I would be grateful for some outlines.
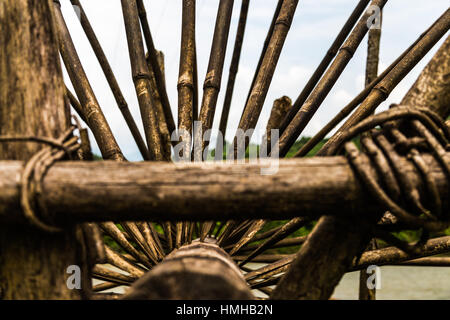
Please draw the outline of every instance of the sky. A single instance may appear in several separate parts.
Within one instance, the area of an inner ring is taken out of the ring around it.
[[[354,0],[300,0],[273,77],[252,141],[259,144],[274,100],[285,95],[294,101],[318,65],[358,1]],[[108,59],[133,116],[143,135],[142,123],[132,77],[120,0],[80,0]],[[380,73],[419,37],[449,6],[448,0],[391,0],[384,6],[383,15],[379,69]],[[84,69],[107,120],[126,158],[131,161],[143,160],[117,105],[105,78],[69,0],[61,0],[63,13]],[[229,117],[226,139],[231,140],[236,130],[271,20],[278,0],[251,0],[238,72]],[[173,115],[177,122],[177,84],[180,55],[182,0],[144,0],[155,47],[165,53],[166,85]],[[334,87],[301,135],[310,136],[316,133],[363,89],[367,48],[367,35]],[[196,33],[199,83],[199,100],[201,101],[203,83],[206,73],[219,0],[196,0]],[[241,4],[241,0],[235,0],[227,48],[221,88],[215,114],[213,128],[218,128],[221,114]],[[447,36],[448,32],[397,87],[390,96],[377,110],[382,111],[391,104],[399,102]],[[74,93],[73,88],[63,66],[65,82]],[[92,135],[91,142],[95,153],[100,153]]]

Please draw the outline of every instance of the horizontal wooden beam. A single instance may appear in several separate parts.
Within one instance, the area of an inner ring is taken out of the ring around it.
[[[279,161],[278,173],[271,175],[261,175],[261,168],[268,165],[263,163],[256,164],[196,163],[173,164],[156,162],[124,163],[111,161],[89,162],[59,162],[49,170],[44,180],[42,198],[55,223],[62,225],[90,221],[169,221],[248,219],[286,219],[298,216],[317,216],[325,212],[334,215],[356,214],[365,215],[374,210],[382,209],[370,197],[355,175],[344,157],[329,157],[289,159]],[[23,222],[19,201],[19,182],[24,162],[12,161],[0,161],[0,222]],[[424,159],[429,166],[441,194],[444,209],[448,208],[448,182],[439,165],[431,156],[425,155]],[[413,185],[423,194],[423,182],[419,174],[411,163],[405,160],[401,164]],[[450,164],[450,153],[446,153],[445,161]],[[370,160],[362,156],[368,167]]]

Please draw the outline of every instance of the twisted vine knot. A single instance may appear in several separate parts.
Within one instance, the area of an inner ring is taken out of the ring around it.
[[[379,223],[373,230],[375,236],[406,251],[414,251],[423,243],[428,240],[429,232],[440,231],[449,227],[450,223],[449,210],[444,210],[444,205],[431,170],[422,156],[423,153],[430,153],[437,161],[447,180],[447,200],[450,189],[450,167],[445,159],[446,151],[449,150],[450,132],[449,128],[441,117],[428,109],[397,105],[393,105],[389,110],[369,117],[344,132],[342,141],[328,149],[328,155],[338,154],[344,151],[353,170],[374,199],[384,207],[390,214],[390,224],[400,226],[399,231],[405,229],[418,229],[422,231],[420,240],[412,246],[400,240],[392,234],[381,228],[383,223]],[[422,193],[419,192],[418,186],[413,184],[406,169],[405,161],[409,161],[419,173],[423,183]],[[360,135],[361,151],[356,147],[353,139]],[[370,166],[368,168],[366,159],[369,159]],[[428,200],[425,206],[424,199]]]
[[[43,199],[43,191],[42,182],[50,167],[57,161],[67,156],[72,159],[72,153],[79,149],[81,145],[78,141],[78,137],[74,135],[75,129],[80,129],[78,121],[76,126],[72,126],[67,130],[58,138],[41,137],[33,136],[14,136],[4,135],[0,136],[0,142],[33,142],[46,144],[47,146],[33,155],[26,163],[22,172],[20,179],[20,203],[25,219],[32,225],[44,231],[53,233],[62,231],[62,229],[52,225],[45,221],[40,217],[45,217],[48,221],[49,215]]]

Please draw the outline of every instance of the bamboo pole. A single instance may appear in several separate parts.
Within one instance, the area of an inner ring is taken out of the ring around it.
[[[183,0],[182,29],[179,75],[177,89],[178,87],[178,129],[183,131],[189,133],[189,141],[185,141],[188,145],[187,150],[191,150],[191,142],[193,121],[194,87],[195,50],[195,21],[196,11],[195,0]],[[184,141],[187,137],[180,136],[180,141]]]
[[[374,250],[364,252],[358,261],[354,261],[350,270],[351,271],[364,269],[371,265],[375,265],[379,266],[397,264],[413,260],[420,258],[450,252],[450,236],[445,236],[443,237],[429,239],[425,244],[421,246],[419,251],[415,254],[407,253],[395,247],[390,247]]]
[[[278,240],[276,243],[275,241],[270,245],[270,249],[279,248],[281,248],[300,245],[304,243],[306,239],[306,236],[299,236],[301,237],[284,238],[286,239]],[[243,247],[242,247],[240,251],[237,251],[240,253],[252,251],[256,249],[261,245],[257,244],[250,244]],[[282,233],[286,232],[284,229]],[[254,239],[251,240],[254,241]]]
[[[274,101],[270,116],[266,127],[266,131],[264,137],[263,135],[261,147],[262,149],[267,148],[266,154],[270,154],[273,141],[272,140],[271,130],[277,129],[281,132],[280,128],[283,120],[290,110],[292,110],[292,102],[290,98],[286,96],[282,97]]]
[[[0,106],[0,126],[2,135],[24,135],[57,138],[68,129],[67,119],[71,117],[65,105],[65,92],[59,56],[52,1],[5,0],[0,2]],[[86,257],[81,254],[75,226],[66,228],[64,233],[52,234],[36,229],[26,223],[20,226],[0,225],[0,294],[2,300],[44,300],[48,299],[75,300],[87,298],[89,292],[88,271],[84,262]],[[43,149],[43,145],[35,143],[1,143],[0,148],[0,159],[28,160],[38,151]],[[73,264],[81,267],[83,290],[70,290],[67,285],[67,268]]]
[[[349,17],[339,33],[311,77],[297,98],[289,112],[284,119],[280,127],[280,135],[282,134],[305,102],[308,97],[321,78],[333,59],[334,59],[339,49],[353,28],[370,1],[371,0],[360,0],[350,16]]]
[[[133,137],[144,160],[150,160],[149,152],[136,124],[132,116],[127,103],[118,84],[107,58],[99,42],[95,33],[83,8],[79,0],[71,0],[72,5],[77,7],[80,15],[79,19],[82,27],[98,60],[118,106]]]
[[[148,52],[150,65],[154,71],[157,89],[160,96],[165,118],[167,123],[167,127],[171,135],[176,129],[170,105],[165,84],[163,75],[160,70],[158,62],[157,51],[155,48],[147,18],[147,15],[143,1],[144,0],[135,0],[137,8],[141,25]]]
[[[270,40],[273,34],[274,27],[281,9],[282,3],[283,5],[283,0],[278,0],[277,5],[274,12],[269,29],[266,36],[260,56],[258,62],[252,81],[244,106],[244,108],[243,112],[245,111],[245,107],[248,103],[250,96],[258,74],[264,57],[266,53]],[[241,118],[241,120],[243,115],[242,113]]]
[[[161,137],[162,148],[163,154],[163,158],[167,160],[171,159],[171,147],[172,143],[171,139],[171,135],[167,126],[167,122],[165,117],[164,108],[162,104],[161,97],[157,89],[155,73],[154,72],[147,55],[147,65],[149,69],[151,80],[151,93],[156,108],[155,113]],[[165,76],[164,56],[163,52],[157,50],[157,57],[159,68],[163,77],[163,81],[165,82],[164,74]]]
[[[151,93],[151,76],[146,61],[140,26],[137,6],[135,0],[121,0],[124,20],[127,37],[133,80],[135,86],[138,99],[148,147],[152,160],[164,160],[163,146],[156,116],[156,106]],[[158,65],[154,70],[159,69]]]
[[[114,271],[109,268],[106,267],[101,265],[96,265],[93,269],[93,274],[94,278],[101,280],[123,285],[129,285],[139,278],[132,276],[131,276]]]
[[[274,25],[273,33],[271,37],[260,67],[247,104],[239,124],[238,129],[245,131],[255,128],[257,122],[265,100],[281,51],[292,22],[298,2],[298,0],[284,0],[281,7],[280,12]],[[233,145],[234,147],[234,153],[236,157],[238,147],[238,143],[237,139],[238,133],[236,132]],[[244,143],[246,148],[251,137],[248,137]]]
[[[113,160],[124,161],[125,159],[121,151],[102,111],[95,95],[85,73],[80,61],[61,11],[61,6],[59,1],[54,1],[54,7],[55,17],[59,38],[60,52],[70,78],[83,109],[86,118],[99,147],[104,159],[109,159]]]
[[[229,70],[229,74],[224,101],[223,107],[219,125],[219,132],[222,134],[217,137],[216,150],[216,159],[222,159],[222,152],[218,153],[217,150],[217,146],[225,143],[225,138],[230,108],[233,94],[236,77],[238,70],[241,52],[244,36],[246,25],[249,6],[250,0],[242,0],[239,19],[237,31],[234,46],[232,58]],[[218,141],[222,137],[224,141]]]
[[[203,87],[203,95],[199,117],[199,121],[201,121],[201,134],[198,132],[194,132],[194,144],[202,147],[197,147],[194,151],[194,160],[202,160],[203,151],[207,148],[208,142],[203,139],[203,134],[212,127],[217,101],[220,88],[227,43],[233,6],[234,0],[220,0],[218,9],[215,28],[207,72]]]
[[[100,227],[118,243],[124,250],[132,255],[137,260],[148,268],[151,268],[153,264],[149,260],[144,254],[136,249],[126,238],[120,229],[112,222],[104,222],[100,224]]]
[[[331,65],[321,79],[285,130],[281,136],[279,142],[279,156],[284,157],[295,142],[320,106],[337,81],[354,54],[369,29],[368,23],[373,12],[366,11],[357,24],[341,48],[338,54]],[[382,9],[388,0],[373,0],[370,5]]]
[[[194,132],[194,147],[192,155],[195,161],[203,161],[204,150],[208,148],[209,140],[204,138],[205,133],[212,128],[217,100],[221,85],[221,81],[226,51],[233,6],[235,0],[220,0],[218,9],[215,28],[207,72],[203,87],[203,95],[199,118],[201,124],[201,128],[200,132]],[[201,240],[203,241],[213,225],[212,220],[200,225],[200,230]],[[181,231],[180,225],[177,230]]]
[[[178,91],[178,128],[180,137],[179,141],[185,141],[189,156],[192,145],[192,133],[194,113],[194,98],[196,89],[194,86],[194,76],[196,65],[195,27],[196,21],[196,0],[183,0],[182,13],[182,31],[180,57],[179,75],[177,87]],[[184,223],[178,222],[176,228],[176,247],[181,246],[182,236],[183,234],[186,242],[190,227],[190,223]],[[182,149],[181,154],[175,155],[183,158],[184,154]]]

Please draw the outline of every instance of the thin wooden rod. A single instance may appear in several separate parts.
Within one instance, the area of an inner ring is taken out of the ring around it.
[[[84,111],[86,120],[93,133],[104,159],[118,160],[121,161],[125,160],[123,155],[109,126],[85,73],[73,43],[68,29],[63,17],[59,1],[55,1],[54,6],[55,18],[57,26],[59,38],[60,52],[70,78]]]
[[[396,86],[417,64],[428,52],[447,32],[450,28],[450,8],[433,24],[431,29],[426,34],[386,76],[383,80],[378,83],[363,102],[338,130],[325,144],[317,154],[325,155],[332,146],[340,142],[344,131],[365,118],[375,111],[375,110],[389,95]]]
[[[71,0],[72,5],[77,7],[77,14],[79,13],[79,19],[82,27],[98,60],[118,106],[133,137],[144,160],[150,160],[149,152],[136,124],[132,116],[127,103],[118,84],[115,76],[104,52],[90,23],[88,18],[79,0]]]
[[[301,92],[295,101],[292,108],[284,119],[280,128],[280,135],[282,134],[293,119],[304,103],[336,55],[339,49],[353,28],[370,1],[371,0],[360,0],[357,5],[328,50],[326,54]]]
[[[269,43],[259,70],[247,104],[245,107],[244,112],[238,127],[238,130],[242,130],[245,132],[249,129],[255,128],[257,122],[261,111],[280,55],[294,16],[298,2],[298,0],[284,0],[274,26],[273,33],[270,39]],[[237,131],[234,140],[234,151],[236,155],[238,146],[237,139],[238,133]],[[245,146],[247,146],[251,136],[245,142]]]
[[[295,155],[295,157],[300,157],[305,156],[333,129],[353,111],[357,107],[364,101],[376,85],[382,81],[393,69],[403,59],[425,35],[430,29],[430,27],[426,32],[422,33],[418,39],[407,49],[387,68],[375,79],[369,84],[349,103],[325,126],[314,136],[304,145],[299,149]]]
[[[180,62],[178,84],[178,128],[180,132],[183,131],[189,134],[189,140],[185,141],[188,145],[187,150],[191,150],[191,142],[194,111],[194,80],[195,58],[195,34],[196,0],[183,0],[181,48],[180,53]],[[184,140],[188,137],[180,136],[182,142]]]
[[[304,243],[306,239],[306,236],[302,236],[298,237],[295,237],[283,239],[276,242],[270,246],[270,249],[276,248],[280,248],[300,245]],[[260,246],[259,244],[252,244],[250,245],[245,246],[238,252],[245,252],[252,251]]]
[[[93,273],[93,277],[100,280],[111,282],[123,285],[129,285],[134,282],[138,278],[131,276],[127,275],[111,270],[111,269],[101,265],[95,265],[92,271]]]
[[[208,147],[208,141],[203,140],[203,134],[212,127],[217,101],[220,88],[228,37],[234,0],[221,0],[219,4],[216,20],[215,29],[212,43],[207,72],[203,87],[203,95],[199,117],[199,121],[201,121],[201,134],[198,132],[194,132],[194,136],[195,144],[202,147],[197,147],[194,151],[194,159],[201,160],[204,149]]]
[[[272,247],[288,236],[306,224],[309,220],[302,218],[295,218],[290,221],[284,225],[283,225],[281,229],[268,239],[256,248],[246,257],[241,261],[239,265],[241,266],[250,261],[264,251]]]
[[[164,159],[171,159],[171,149],[172,143],[170,134],[164,112],[163,106],[161,101],[161,97],[157,89],[155,74],[149,60],[147,54],[147,65],[149,69],[151,80],[150,79],[151,88],[151,92],[156,109],[155,110],[155,114],[157,119],[158,127],[160,132],[162,145],[162,149],[164,153]],[[157,51],[158,64],[164,79],[165,74],[164,55],[162,51]],[[165,79],[162,80],[165,81]]]
[[[276,220],[292,218],[297,216],[316,217],[324,212],[334,215],[360,214],[361,209],[368,214],[381,209],[378,204],[371,200],[344,157],[317,157],[284,160],[280,160],[278,172],[273,175],[261,175],[262,164],[233,165],[226,164],[190,163],[176,165],[168,163],[126,163],[110,161],[94,162],[59,162],[48,171],[43,186],[45,203],[57,223],[65,223],[92,221],[204,221],[217,219],[218,213],[224,220],[255,219],[269,218]],[[19,205],[19,189],[17,179],[23,169],[23,162],[0,162],[0,221],[21,221],[22,214]],[[447,208],[447,178],[432,155],[423,155],[425,160],[438,187],[443,203],[443,208]],[[421,175],[410,161],[402,158],[398,164],[404,169],[410,182],[422,192],[424,187]],[[362,162],[376,175],[375,168],[369,167],[370,160],[362,155]],[[444,156],[445,162],[450,163],[450,153]],[[317,202],[317,194],[321,194],[321,201]],[[189,206],[184,205],[186,199],[190,199]]]
[[[149,61],[154,71],[158,93],[159,93],[163,107],[165,117],[170,134],[172,134],[176,129],[168,97],[163,75],[162,74],[158,64],[157,51],[155,48],[150,29],[147,18],[147,15],[143,1],[144,0],[137,0],[133,2],[135,2],[137,6],[139,17],[141,23],[142,29],[148,52],[149,57]]]
[[[182,141],[187,144],[185,150],[189,150],[187,155],[191,156],[192,133],[194,113],[194,98],[195,94],[194,79],[196,64],[195,26],[196,24],[196,0],[183,0],[182,9],[182,28],[180,56],[179,75],[177,87],[178,91],[178,126],[180,142]],[[182,239],[187,242],[190,225],[185,222],[178,222],[176,225],[176,238],[175,245],[178,249],[181,245]],[[182,149],[180,154],[174,156],[185,156]]]
[[[349,36],[340,49],[338,54],[333,62],[309,96],[306,100],[281,136],[279,142],[279,156],[284,157],[295,142],[311,119],[335,84],[353,56],[369,29],[368,22],[373,13],[368,10],[361,18]],[[373,0],[371,5],[376,6],[382,9],[388,0]]]
[[[87,124],[88,124],[87,120],[85,117],[83,109],[80,103],[73,93],[65,86],[65,91],[71,105],[74,109],[80,118]]]
[[[413,254],[408,254],[398,248],[392,247],[384,248],[376,250],[367,251],[363,253],[357,264],[353,264],[351,270],[357,270],[365,268],[371,265],[377,265],[379,266],[395,264],[412,260],[417,258],[430,256],[450,252],[450,236],[443,236],[445,237],[434,238],[429,240],[421,247],[420,252]]]
[[[140,109],[148,146],[152,160],[165,160],[161,138],[156,115],[156,108],[151,91],[151,75],[146,62],[141,30],[136,2],[135,0],[121,0],[127,39],[133,79],[139,103]],[[154,70],[159,70],[158,64]]]
[[[120,229],[112,222],[105,222],[98,225],[113,239],[127,252],[133,256],[136,259],[147,267],[151,269],[152,265],[147,257],[141,252],[136,249],[126,238]]]
[[[261,148],[267,152],[266,154],[270,154],[273,141],[272,140],[272,130],[277,129],[279,130],[282,123],[283,119],[292,107],[292,102],[290,98],[286,96],[282,97],[274,101],[269,119],[266,127],[266,131],[262,139]]]
[[[198,81],[198,74],[197,55],[197,51],[196,46],[195,44],[195,48],[194,53],[195,51],[194,60],[194,74],[193,78],[194,82],[194,87],[193,106],[193,121],[197,121],[198,119],[199,98]]]
[[[252,258],[251,262],[270,263],[272,263],[286,258],[287,257],[293,257],[296,255],[292,254],[262,254],[256,256]],[[242,263],[248,258],[245,256],[232,256],[233,259],[241,265],[245,264],[246,263]]]
[[[239,239],[230,251],[230,255],[232,255],[236,252],[243,246],[249,242],[250,242],[256,233],[262,229],[266,222],[267,221],[263,219],[259,219],[252,222],[249,227],[248,227],[243,230],[246,230],[242,237]]]
[[[260,56],[258,62],[249,90],[244,106],[244,111],[249,99],[258,74],[264,57],[266,53],[270,40],[272,36],[276,21],[280,12],[282,4],[283,4],[283,0],[278,0],[278,2],[273,15],[269,29],[266,36]],[[241,118],[241,120],[243,115],[242,113]]]
[[[234,46],[232,58],[229,71],[229,74],[222,112],[219,125],[219,132],[222,134],[218,136],[216,146],[217,151],[217,145],[225,142],[225,138],[230,108],[233,94],[236,77],[238,70],[244,36],[246,25],[249,6],[250,0],[242,0],[238,25]],[[216,154],[216,160],[219,155],[222,160],[222,154]],[[218,142],[221,137],[223,138],[223,141]]]

